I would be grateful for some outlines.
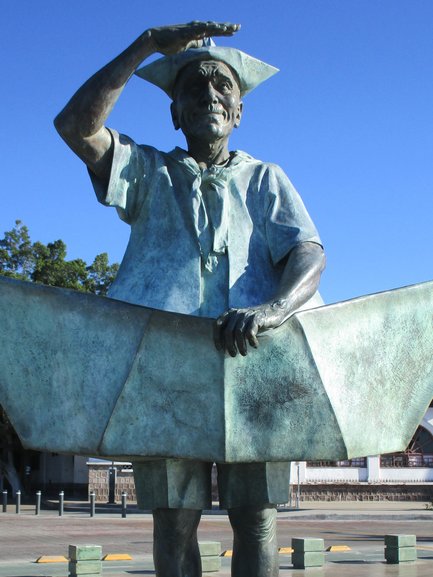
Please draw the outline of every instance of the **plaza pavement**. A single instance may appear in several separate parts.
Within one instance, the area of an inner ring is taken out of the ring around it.
[[[426,510],[424,503],[399,502],[302,502],[298,510],[281,509],[278,514],[278,533],[280,547],[290,547],[292,537],[320,537],[325,539],[325,547],[332,545],[347,545],[351,549],[344,552],[329,552],[325,554],[326,563],[324,568],[297,570],[292,568],[290,554],[280,554],[280,577],[300,577],[306,574],[315,577],[433,577],[433,511]],[[37,517],[33,506],[22,506],[20,515],[15,514],[15,505],[9,505],[7,513],[0,512],[0,577],[66,577],[68,573],[67,563],[34,563],[42,555],[67,555],[68,544],[97,544],[102,546],[103,553],[128,553],[133,559],[129,561],[103,561],[103,575],[114,577],[154,576],[152,557],[152,522],[150,514],[141,512],[129,505],[126,519],[121,517],[119,506],[97,506],[96,517],[90,518],[88,503],[66,502],[64,516],[59,516],[55,502],[52,509],[45,509]],[[417,534],[418,562],[387,566],[384,560],[383,536],[388,533]],[[203,515],[199,531],[199,541],[221,541],[222,550],[231,549],[231,531],[225,512],[213,511]],[[206,575],[218,577],[228,577],[230,573],[230,557],[222,557],[222,571]]]

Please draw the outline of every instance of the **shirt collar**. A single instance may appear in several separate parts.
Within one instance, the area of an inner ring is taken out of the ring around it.
[[[191,172],[195,174],[201,174],[201,170],[197,162],[183,149],[179,147],[175,147],[175,148],[166,154],[171,157],[181,164]],[[250,159],[253,157],[242,151],[237,150],[232,152],[231,151],[232,158],[230,162],[224,169],[229,170],[236,166],[243,161]]]

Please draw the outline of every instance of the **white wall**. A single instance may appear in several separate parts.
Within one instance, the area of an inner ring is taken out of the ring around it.
[[[367,468],[349,467],[307,467],[306,472],[306,482],[340,483],[345,482],[363,482],[367,481]]]
[[[380,468],[379,475],[369,476],[369,468],[343,467],[331,467],[325,468],[307,467],[305,471],[305,476],[301,479],[301,483],[305,482],[316,483],[347,483],[354,482],[385,483],[414,483],[433,482],[433,468],[418,468],[414,467],[406,468]],[[296,474],[292,476],[291,483],[296,484],[297,480]]]
[[[400,483],[433,482],[433,468],[425,468],[409,467],[407,468],[382,468],[381,471],[380,481],[383,483]]]

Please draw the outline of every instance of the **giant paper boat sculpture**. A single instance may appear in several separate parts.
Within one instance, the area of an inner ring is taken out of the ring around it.
[[[0,401],[25,447],[39,450],[130,459],[169,456],[223,462],[240,462],[325,459],[332,461],[405,449],[433,397],[433,281],[296,313],[281,327],[260,338],[260,347],[244,357],[232,358],[215,350],[212,340],[212,320],[153,310],[101,297],[0,278]]]

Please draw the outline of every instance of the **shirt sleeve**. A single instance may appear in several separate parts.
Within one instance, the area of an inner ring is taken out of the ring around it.
[[[113,153],[113,158],[108,186],[104,185],[90,170],[89,173],[98,201],[107,206],[115,207],[121,219],[128,223],[133,222],[139,212],[148,188],[149,176],[152,172],[152,160],[151,147],[138,146],[132,139],[109,128],[112,135],[114,148]]]
[[[270,165],[264,178],[267,182],[262,182],[262,186],[266,186],[267,190],[266,217],[266,235],[269,248],[274,265],[281,261],[297,245],[303,242],[313,242],[322,245],[319,235],[298,193],[282,169],[275,165]]]

